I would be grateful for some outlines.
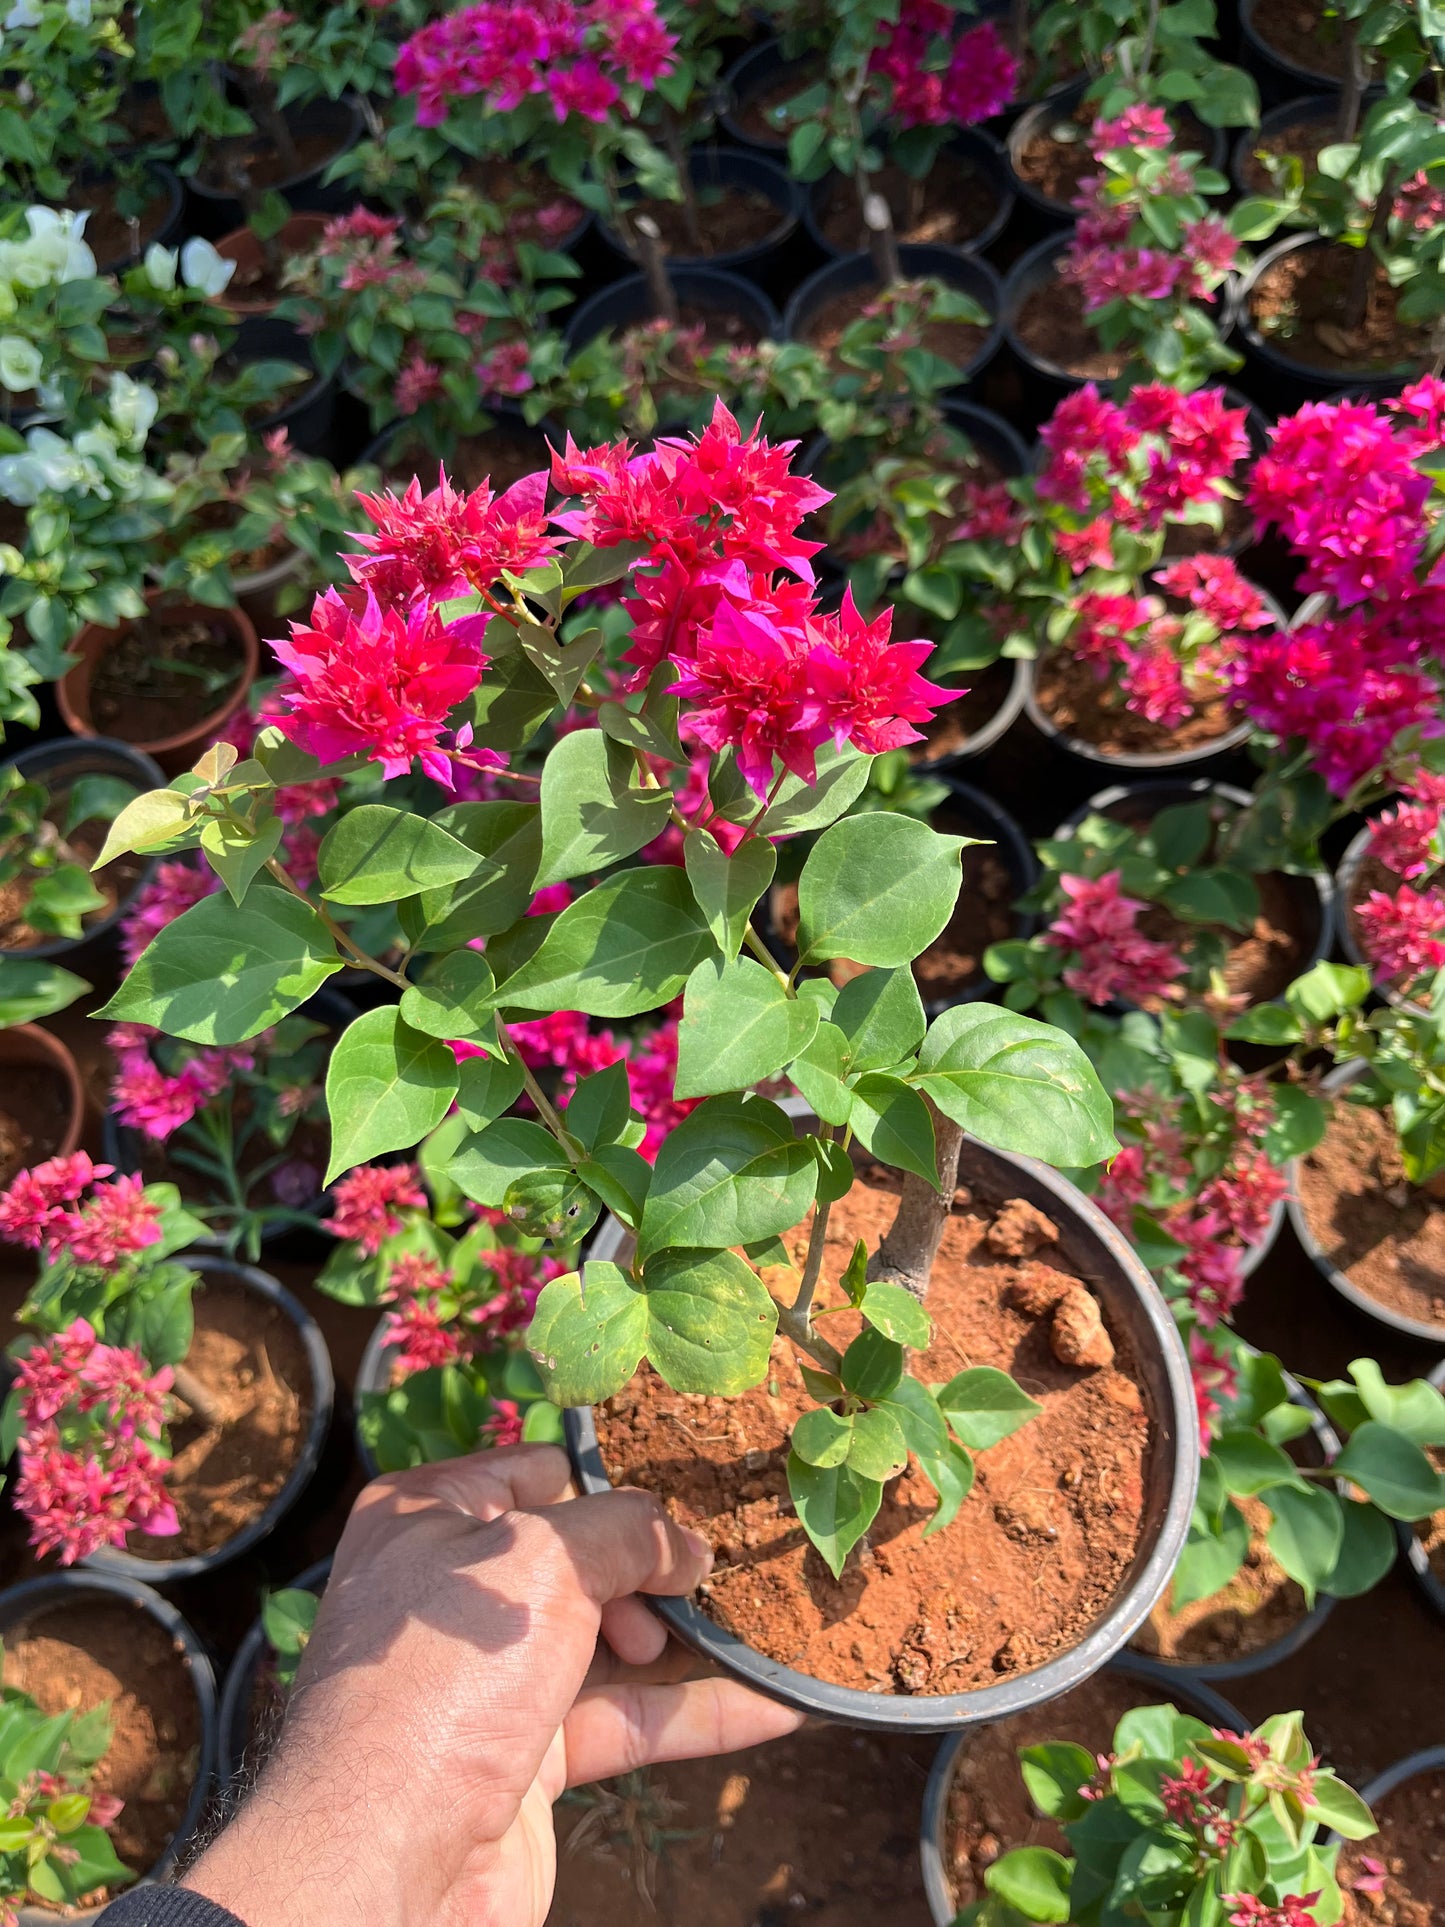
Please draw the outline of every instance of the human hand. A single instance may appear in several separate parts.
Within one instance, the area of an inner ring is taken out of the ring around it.
[[[695,1668],[637,1594],[686,1594],[707,1574],[712,1556],[704,1541],[672,1523],[652,1495],[628,1489],[566,1502],[570,1468],[557,1447],[522,1445],[381,1478],[364,1490],[344,1531],[276,1752],[238,1816],[183,1882],[258,1927],[542,1927],[556,1878],[551,1805],[565,1788],[661,1761],[727,1752],[794,1731],[801,1716],[725,1678],[683,1676]]]

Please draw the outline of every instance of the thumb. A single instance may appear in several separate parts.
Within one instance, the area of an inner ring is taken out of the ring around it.
[[[555,1551],[569,1564],[573,1580],[597,1608],[637,1591],[660,1595],[683,1595],[693,1590],[711,1570],[714,1553],[704,1537],[674,1523],[652,1493],[625,1489],[589,1496],[534,1512],[530,1517],[552,1540]]]

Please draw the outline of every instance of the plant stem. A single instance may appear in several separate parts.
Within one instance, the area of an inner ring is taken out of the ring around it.
[[[1394,203],[1396,186],[1392,175],[1387,171],[1373,211],[1369,230],[1354,265],[1342,320],[1343,332],[1349,335],[1357,334],[1364,326],[1367,316],[1372,283],[1379,263],[1375,245],[1385,234]]]
[[[939,1190],[912,1172],[904,1175],[902,1192],[895,1218],[867,1269],[868,1281],[899,1284],[921,1303],[925,1302],[931,1273],[952,1204],[963,1137],[961,1128],[943,1115],[926,1099],[933,1119],[940,1186]]]
[[[497,1017],[497,1028],[499,1039],[510,1058],[514,1058],[522,1072],[524,1087],[545,1125],[572,1159],[578,1156],[580,1148],[565,1130],[559,1115],[543,1091],[511,1038],[502,1020]]]
[[[372,957],[355,942],[322,905],[314,904],[309,896],[294,883],[280,863],[271,857],[265,867],[290,893],[313,910],[336,942],[350,954],[358,966],[378,975],[403,991],[410,987],[407,979]]]
[[[663,124],[665,144],[677,175],[686,230],[690,247],[695,255],[703,255],[705,251],[695,187],[692,179],[688,155],[684,148],[678,116],[672,108],[665,108]]]
[[[208,1429],[217,1428],[223,1423],[219,1409],[206,1390],[183,1363],[172,1366],[172,1380],[175,1393],[188,1406],[195,1417]]]
[[[679,325],[680,316],[676,292],[669,278],[659,227],[649,215],[639,215],[633,223],[638,237],[642,266],[654,314],[675,328]]]
[[[815,1210],[799,1291],[791,1310],[794,1317],[806,1326],[810,1325],[812,1304],[824,1254],[827,1227],[831,1211],[831,1200],[826,1200]]]
[[[1134,78],[1141,83],[1148,79],[1151,70],[1161,7],[1161,0],[1150,0],[1145,41],[1139,72]]]
[[[863,202],[863,218],[869,234],[869,248],[880,284],[885,289],[895,285],[903,278],[896,235],[888,202],[882,194],[870,189]]]
[[[1345,143],[1353,142],[1358,130],[1360,111],[1366,82],[1365,65],[1356,34],[1348,30],[1346,67],[1335,124],[1334,135],[1336,142]]]
[[[760,963],[762,963],[786,990],[790,987],[790,979],[781,969],[749,922],[744,931],[743,941]]]

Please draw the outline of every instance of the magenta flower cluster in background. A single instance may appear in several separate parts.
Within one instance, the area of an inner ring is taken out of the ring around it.
[[[904,0],[897,21],[880,28],[883,38],[869,61],[869,71],[891,84],[890,119],[902,127],[973,124],[999,113],[1012,100],[1018,77],[1018,63],[992,21],[974,25],[952,42],[945,66],[935,58],[940,43],[950,42],[959,19],[956,11],[942,0]]]

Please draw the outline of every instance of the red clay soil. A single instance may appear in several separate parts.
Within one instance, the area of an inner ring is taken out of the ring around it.
[[[1203,929],[1221,938],[1227,952],[1221,970],[1229,997],[1244,1000],[1244,1007],[1252,1007],[1278,997],[1305,968],[1318,934],[1320,912],[1318,895],[1309,879],[1280,872],[1254,876],[1260,909],[1250,929],[1243,933],[1220,926],[1201,926],[1175,917],[1161,905],[1151,905],[1139,919],[1139,928],[1153,940],[1169,942],[1183,953]]]
[[[1048,651],[1036,664],[1034,688],[1040,709],[1064,734],[1078,738],[1107,755],[1127,754],[1160,754],[1197,748],[1225,736],[1241,719],[1219,696],[1212,696],[1198,706],[1187,720],[1171,728],[1157,724],[1125,708],[1118,687],[1063,647]]]
[[[789,1344],[777,1342],[767,1383],[735,1399],[679,1396],[648,1371],[597,1413],[604,1461],[613,1480],[655,1490],[676,1518],[708,1536],[718,1555],[702,1601],[711,1616],[757,1649],[816,1678],[882,1692],[952,1694],[1030,1670],[1073,1645],[1108,1607],[1136,1551],[1150,1428],[1133,1364],[1120,1348],[1117,1368],[1077,1369],[1061,1364],[1050,1348],[1050,1323],[1003,1302],[1019,1273],[983,1243],[997,1216],[960,1196],[945,1231],[930,1290],[934,1342],[916,1366],[923,1380],[942,1381],[966,1366],[989,1364],[1009,1371],[1046,1409],[1014,1435],[980,1456],[974,1490],[947,1532],[921,1537],[933,1509],[931,1490],[913,1465],[890,1486],[866,1542],[835,1582],[797,1523],[786,1488],[787,1437],[797,1416],[810,1406]],[[874,1249],[897,1209],[891,1174],[877,1172],[834,1207],[825,1244],[829,1303],[843,1302],[834,1284],[860,1236]],[[830,1321],[830,1338],[842,1348],[858,1321],[849,1313]],[[808,1237],[803,1225],[784,1242],[800,1266]],[[777,1279],[783,1292],[796,1283],[786,1270]]]
[[[1021,147],[1013,162],[1014,172],[1036,192],[1062,206],[1071,207],[1084,177],[1100,172],[1087,136],[1098,111],[1091,102],[1080,101],[1068,112],[1062,112],[1047,120]],[[1182,150],[1208,155],[1212,136],[1187,108],[1176,108],[1170,117],[1175,127],[1177,143]],[[1058,131],[1072,129],[1073,138],[1058,139]]]
[[[1198,1665],[1230,1661],[1255,1653],[1287,1635],[1311,1610],[1302,1589],[1283,1571],[1265,1541],[1270,1515],[1259,1499],[1236,1500],[1251,1527],[1249,1549],[1242,1567],[1228,1585],[1176,1612],[1161,1600],[1130,1643],[1142,1653]]]
[[[138,258],[164,227],[170,208],[170,191],[163,185],[157,185],[144,202],[135,228],[117,211],[115,182],[101,180],[89,184],[73,183],[67,190],[66,205],[76,211],[89,210],[84,239],[100,265],[122,259]]]
[[[1062,1853],[1068,1844],[1053,1822],[1037,1813],[1024,1785],[1018,1762],[1019,1749],[1052,1740],[1074,1741],[1095,1755],[1111,1751],[1114,1732],[1121,1717],[1136,1707],[1161,1703],[1168,1693],[1102,1672],[1060,1699],[968,1734],[958,1757],[948,1803],[943,1860],[959,1909],[985,1897],[984,1872],[1002,1853],[1022,1845],[1044,1846]]]
[[[784,75],[734,105],[730,117],[749,138],[762,144],[785,146],[793,123],[789,120],[776,120],[775,114],[822,78],[823,62],[810,60],[801,64],[799,69]]]
[[[190,1416],[170,1427],[175,1467],[166,1480],[181,1519],[180,1536],[131,1535],[126,1549],[143,1558],[162,1559],[215,1550],[261,1513],[280,1490],[299,1455],[312,1411],[313,1389],[308,1360],[297,1330],[284,1312],[241,1287],[216,1278],[205,1283],[194,1295],[196,1332],[185,1363],[215,1404],[218,1422],[209,1426]]]
[[[71,1088],[63,1073],[46,1062],[11,1063],[0,1067],[0,1176],[0,1190],[4,1190],[16,1173],[58,1153],[71,1121]]]
[[[1383,1113],[1358,1105],[1338,1102],[1320,1145],[1298,1164],[1298,1183],[1306,1220],[1326,1259],[1346,1275],[1355,1287],[1390,1310],[1440,1328],[1445,1339],[1445,1201],[1407,1183],[1392,1125]]]
[[[1411,1778],[1374,1807],[1379,1835],[1343,1846],[1337,1871],[1346,1902],[1341,1927],[1433,1927],[1445,1918],[1445,1771],[1438,1770]],[[1362,1878],[1369,1880],[1381,1866],[1385,1869],[1383,1890],[1379,1892],[1361,1891],[1356,1883]]]
[[[1418,1522],[1413,1528],[1426,1554],[1432,1573],[1445,1586],[1445,1508],[1441,1508],[1425,1521]],[[1445,1471],[1445,1447],[1426,1448],[1427,1456],[1438,1471]]]
[[[115,1795],[125,1803],[109,1832],[119,1858],[137,1873],[145,1873],[159,1859],[181,1822],[198,1767],[200,1734],[199,1709],[181,1653],[164,1629],[137,1607],[119,1600],[92,1600],[42,1610],[9,1631],[4,1640],[4,1683],[29,1693],[47,1714],[88,1711],[107,1700],[112,1706],[113,1738],[92,1782],[95,1791]]]

